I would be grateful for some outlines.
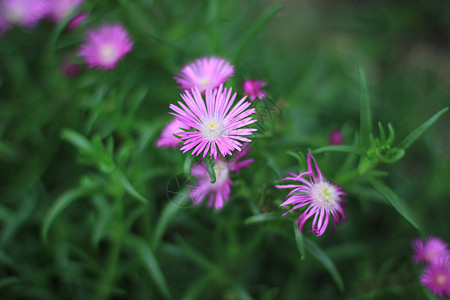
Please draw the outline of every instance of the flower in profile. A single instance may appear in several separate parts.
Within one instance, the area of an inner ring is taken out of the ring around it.
[[[229,177],[230,172],[239,172],[241,169],[249,166],[253,159],[248,159],[241,162],[239,160],[243,158],[250,151],[247,149],[241,152],[243,154],[234,158],[231,162],[229,162],[221,158],[215,160],[214,170],[216,181],[212,184],[205,162],[198,163],[193,166],[191,170],[191,173],[195,178],[197,182],[197,186],[191,186],[190,191],[190,196],[195,206],[200,204],[207,198],[207,207],[213,207],[217,210],[223,208],[224,204],[228,201],[231,189],[232,181]]]
[[[243,84],[243,89],[245,94],[249,97],[252,102],[257,98],[261,100],[266,96],[266,94],[262,89],[263,87],[267,85],[267,83],[263,81],[259,80],[245,80]]]
[[[444,241],[436,237],[429,237],[425,242],[420,238],[415,240],[412,244],[414,251],[414,258],[415,262],[420,263],[430,263],[433,261],[450,255],[450,251],[448,250],[447,245]]]
[[[420,282],[435,294],[441,297],[446,296],[450,296],[450,257],[446,256],[435,260],[426,266],[423,272],[420,277]]]
[[[88,33],[85,41],[82,45],[78,55],[83,57],[89,68],[93,68],[96,67],[100,69],[113,69],[126,54],[132,50],[133,42],[130,38],[128,31],[120,24],[108,24]]]
[[[208,88],[205,94],[205,102],[198,88],[192,89],[191,92],[186,91],[181,96],[185,103],[178,101],[179,107],[172,104],[170,105],[171,113],[180,121],[185,124],[185,128],[192,128],[192,130],[175,133],[181,136],[184,145],[179,149],[184,153],[192,149],[192,155],[199,155],[202,151],[204,158],[208,153],[216,159],[220,151],[221,156],[231,155],[234,150],[241,151],[242,142],[251,142],[251,140],[245,137],[251,134],[258,129],[250,128],[241,128],[257,121],[250,116],[255,112],[254,108],[248,109],[250,102],[245,101],[245,96],[232,107],[236,97],[236,93],[232,95],[232,89],[225,88],[221,85],[218,89],[213,90]]]
[[[224,59],[216,57],[205,57],[197,59],[191,63],[184,66],[178,75],[174,77],[179,86],[180,89],[184,90],[189,89],[198,88],[201,93],[205,92],[207,88],[215,89],[233,75],[234,71],[234,67],[229,62]]]
[[[13,25],[17,25],[21,27],[27,28],[34,27],[38,21],[45,17],[48,11],[48,3],[44,0],[4,0],[0,2],[0,30],[4,32],[10,29]]]
[[[330,134],[329,139],[329,144],[332,145],[339,145],[343,143],[343,135],[341,131],[337,130],[333,130]]]
[[[294,189],[287,195],[285,202],[280,205],[284,208],[288,205],[294,205],[291,209],[284,213],[283,216],[294,210],[307,206],[296,222],[298,223],[299,231],[301,231],[306,221],[313,216],[312,227],[311,232],[320,237],[325,231],[329,222],[330,218],[333,218],[333,228],[345,220],[345,214],[343,208],[344,201],[341,197],[347,194],[342,191],[342,188],[326,180],[323,176],[315,160],[310,153],[307,157],[307,172],[297,174],[289,173],[290,176],[283,178],[282,181],[289,180],[296,181],[300,184],[280,185],[276,185],[277,188],[290,188]],[[309,181],[302,177],[309,176]]]
[[[61,22],[73,12],[77,7],[81,5],[84,0],[47,0],[49,4],[49,15],[50,19],[57,23]]]
[[[84,12],[81,12],[72,18],[67,25],[67,29],[71,30],[75,30],[76,29],[80,26],[88,16],[88,13]]]
[[[183,130],[181,128],[185,129],[189,129],[189,128],[185,126],[185,124],[175,118],[173,120],[168,123],[162,131],[160,137],[156,142],[156,146],[160,148],[176,148],[181,146],[181,140],[175,136],[173,135],[178,133]]]

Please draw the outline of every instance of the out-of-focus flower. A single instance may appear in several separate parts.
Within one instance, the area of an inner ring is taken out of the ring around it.
[[[181,146],[181,140],[175,136],[173,135],[178,133],[183,130],[181,128],[185,129],[189,129],[190,128],[186,127],[184,123],[174,118],[173,120],[168,123],[162,131],[160,137],[156,142],[156,146],[160,148],[176,148]]]
[[[224,59],[216,57],[202,57],[183,67],[179,74],[174,77],[179,86],[179,88],[185,90],[187,89],[198,88],[201,93],[205,92],[207,88],[215,89],[233,75],[234,71],[234,67],[229,62]]]
[[[315,160],[310,153],[307,157],[307,172],[298,174],[288,173],[290,176],[283,178],[281,181],[290,180],[299,182],[301,184],[281,185],[276,185],[277,188],[290,188],[294,189],[286,196],[286,201],[280,205],[284,208],[288,205],[295,205],[282,215],[285,215],[294,210],[307,206],[307,207],[297,220],[299,231],[301,231],[305,223],[309,218],[314,216],[312,223],[312,228],[311,232],[316,234],[317,236],[321,236],[325,232],[331,216],[333,220],[333,228],[345,220],[345,215],[343,207],[344,201],[341,197],[346,195],[340,187],[327,181],[323,176]],[[303,178],[306,174],[309,178],[309,181]]]
[[[267,83],[263,81],[259,80],[245,80],[243,84],[243,89],[245,94],[249,97],[252,102],[257,98],[261,100],[266,96],[266,94],[262,89],[263,87],[267,85]]]
[[[436,237],[429,237],[425,242],[420,238],[415,240],[412,244],[414,251],[414,258],[415,262],[420,263],[430,263],[434,260],[444,257],[450,256],[450,252],[447,247],[447,244],[442,240]]]
[[[253,159],[248,159],[241,162],[239,160],[243,158],[250,151],[247,149],[239,153],[243,155],[236,156],[230,163],[221,158],[215,160],[214,170],[216,179],[216,183],[211,183],[210,176],[207,170],[205,162],[198,163],[193,166],[191,170],[191,173],[195,178],[197,182],[197,186],[192,186],[190,190],[190,196],[196,206],[203,202],[204,198],[208,198],[207,205],[209,207],[213,207],[217,210],[223,208],[224,204],[229,200],[230,191],[233,184],[232,180],[229,177],[230,172],[239,172],[241,169],[249,166]]]
[[[435,294],[441,297],[450,296],[450,257],[446,256],[435,260],[426,266],[423,272],[420,277],[420,281],[423,285],[429,289]]]
[[[40,20],[45,17],[48,11],[48,3],[44,0],[4,0],[0,2],[0,30],[4,32],[10,29],[14,25],[26,28],[34,27],[38,22]]]
[[[67,25],[67,29],[71,30],[75,30],[76,29],[80,26],[88,16],[88,13],[84,12],[81,12],[72,18]]]
[[[96,30],[90,31],[87,35],[86,39],[82,45],[78,55],[83,57],[89,68],[109,69],[113,69],[126,54],[132,50],[133,42],[130,38],[128,31],[120,24],[107,24]]]
[[[84,0],[47,0],[49,4],[49,15],[50,19],[57,23],[59,23],[62,21],[74,11]]]
[[[257,121],[249,116],[255,112],[254,108],[248,109],[250,102],[245,101],[245,96],[232,108],[237,94],[232,95],[232,89],[223,89],[222,85],[217,89],[213,90],[209,88],[206,91],[205,96],[206,104],[198,88],[192,89],[190,94],[187,90],[181,96],[185,103],[178,101],[179,107],[173,104],[169,105],[173,115],[187,126],[193,129],[189,131],[178,132],[184,145],[179,149],[184,153],[192,149],[192,155],[199,155],[202,151],[204,158],[208,153],[216,159],[219,152],[224,156],[231,155],[234,150],[241,151],[242,142],[251,142],[251,140],[245,137],[251,134],[258,129],[250,128],[241,128]]]
[[[81,69],[80,65],[78,64],[73,63],[68,60],[64,60],[61,65],[61,73],[67,76],[68,77],[75,77],[80,73],[80,69]]]
[[[329,144],[332,145],[339,145],[343,143],[343,136],[342,132],[338,130],[335,130],[331,132],[329,138]]]

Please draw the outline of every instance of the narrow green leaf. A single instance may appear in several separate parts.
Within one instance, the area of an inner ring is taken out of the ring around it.
[[[361,88],[360,109],[360,140],[362,149],[368,149],[370,145],[370,136],[372,132],[371,125],[371,111],[367,86],[366,79],[364,71],[360,66],[359,71],[359,75]]]
[[[90,190],[83,187],[78,187],[67,192],[61,195],[52,205],[44,218],[41,234],[44,241],[48,240],[47,239],[47,235],[51,225],[59,214],[69,205],[74,201],[78,199],[87,194]]]
[[[130,236],[126,240],[130,247],[130,250],[135,251],[139,257],[159,291],[164,297],[166,299],[172,299],[168,285],[166,280],[156,258],[155,257],[153,251],[145,240],[137,236]]]
[[[353,146],[339,145],[329,145],[331,146],[326,146],[318,148],[311,152],[315,154],[325,152],[343,152],[350,153],[358,155],[361,155],[361,150],[357,147]]]
[[[299,251],[301,260],[304,260],[306,256],[305,250],[305,246],[303,234],[298,230],[298,226],[297,223],[293,223],[293,227],[296,241],[297,247]]]
[[[82,135],[76,131],[67,128],[62,130],[61,135],[62,139],[63,139],[67,141],[77,148],[81,152],[88,153],[92,153],[94,152],[94,148],[90,141],[87,139]]]
[[[221,269],[219,267],[208,259],[206,258],[200,253],[189,245],[185,241],[181,236],[182,235],[176,235],[176,240],[180,247],[183,251],[183,253],[199,266],[203,267],[203,268],[212,272],[217,272]]]
[[[12,277],[8,277],[0,279],[0,289],[4,288],[11,285],[16,284],[20,282],[21,282],[21,280],[20,278],[15,276],[10,276]]]
[[[399,148],[406,149],[417,139],[432,125],[445,113],[448,111],[449,107],[445,107],[439,111],[430,118],[416,129],[412,132],[400,143]]]
[[[244,287],[241,283],[235,280],[234,282],[233,280],[233,289],[238,297],[238,299],[245,300],[251,300],[253,299],[250,294]]]
[[[417,229],[419,229],[419,226],[406,203],[402,200],[388,187],[378,180],[372,176],[367,176],[368,180],[376,190],[382,194],[389,202],[411,225]]]
[[[191,175],[191,168],[194,161],[194,156],[190,155],[189,154],[186,158],[183,169],[184,169],[184,173],[187,178],[189,178]]]
[[[114,174],[115,177],[119,182],[125,189],[129,194],[137,200],[143,203],[147,204],[149,201],[138,192],[137,191],[131,184],[125,176],[120,170],[116,170],[116,172]]]
[[[344,291],[344,284],[341,276],[331,259],[320,249],[320,247],[311,240],[307,238],[304,238],[305,242],[305,247],[307,251],[321,263],[330,274],[338,287],[341,291]]]
[[[203,291],[207,286],[218,278],[219,273],[215,272],[209,272],[204,276],[189,285],[189,288],[185,294],[181,299],[184,300],[193,300],[202,298],[200,296]]]
[[[242,34],[242,38],[239,43],[234,53],[232,61],[236,63],[239,59],[243,52],[245,48],[252,40],[262,29],[265,25],[283,6],[283,4],[278,3],[267,9],[265,13],[255,22],[253,24],[246,32]]]
[[[304,162],[304,157],[301,157],[299,154],[292,151],[286,151],[287,154],[291,156],[297,160],[300,166],[303,166]]]
[[[168,226],[172,220],[183,206],[189,199],[189,187],[184,187],[172,198],[170,200],[165,206],[162,212],[160,217],[157,222],[154,232],[155,232],[153,237],[152,242],[153,249],[157,249],[162,238]]]
[[[271,213],[265,213],[252,216],[247,218],[244,222],[245,226],[246,225],[257,223],[267,222],[281,219],[281,215],[279,213],[275,213],[273,212]]]
[[[215,183],[216,181],[216,179],[214,167],[215,165],[214,158],[210,156],[206,156],[204,160],[206,165],[206,167],[211,179],[211,183]]]

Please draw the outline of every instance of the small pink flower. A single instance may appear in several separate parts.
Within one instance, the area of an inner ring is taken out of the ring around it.
[[[340,130],[335,130],[333,131],[332,131],[329,137],[329,144],[332,145],[339,145],[343,143],[343,135]]]
[[[178,133],[183,130],[180,128],[187,129],[191,129],[187,127],[186,128],[185,124],[175,118],[170,122],[166,125],[166,126],[162,131],[160,137],[156,143],[156,146],[160,148],[177,148],[181,147],[181,140],[175,136],[173,135]]]
[[[262,89],[263,87],[267,85],[267,83],[263,81],[259,80],[245,80],[243,84],[243,89],[245,94],[249,97],[252,102],[257,98],[261,100],[266,96],[266,94]]]
[[[250,128],[241,128],[257,121],[249,116],[255,112],[254,108],[249,109],[250,103],[245,101],[245,97],[232,107],[236,97],[236,93],[232,96],[232,89],[223,89],[222,84],[218,89],[214,90],[207,88],[204,101],[198,88],[193,89],[190,94],[187,90],[181,96],[185,103],[178,101],[179,107],[171,103],[170,108],[173,112],[171,112],[177,119],[185,124],[184,128],[191,127],[192,131],[187,131],[176,133],[181,136],[184,145],[180,149],[184,153],[193,149],[192,155],[199,155],[202,151],[204,158],[208,153],[216,159],[220,151],[221,156],[231,155],[234,150],[241,151],[242,142],[251,142],[251,140],[245,137],[251,134],[258,129]]]
[[[345,214],[343,208],[344,200],[340,197],[346,195],[341,188],[327,181],[323,176],[316,162],[310,153],[307,157],[307,172],[298,174],[289,173],[290,176],[283,178],[281,181],[290,180],[299,182],[301,184],[281,185],[276,185],[277,188],[290,188],[294,189],[287,195],[285,202],[280,205],[284,208],[288,205],[293,205],[295,206],[283,214],[283,216],[294,210],[299,209],[303,207],[308,206],[303,212],[297,220],[299,231],[301,231],[305,223],[310,217],[314,216],[312,223],[312,228],[311,232],[316,234],[317,236],[321,236],[325,232],[331,216],[333,219],[333,228],[345,220]],[[309,181],[303,178],[306,174],[309,178]]]
[[[34,27],[38,22],[40,20],[45,17],[48,11],[48,3],[44,0],[3,0],[0,4],[0,28],[3,32],[8,30],[13,25],[17,25],[21,27],[27,28]]]
[[[228,200],[233,183],[229,176],[229,172],[239,172],[241,168],[248,167],[253,160],[254,159],[248,159],[242,162],[238,162],[242,157],[250,151],[246,149],[244,154],[234,158],[230,163],[221,158],[215,160],[214,170],[216,178],[216,182],[212,183],[205,164],[204,162],[198,163],[193,166],[190,173],[195,177],[198,186],[192,186],[190,190],[190,195],[195,206],[201,204],[205,198],[208,198],[207,204],[208,208],[213,206],[217,210],[221,209]]]
[[[72,18],[67,25],[67,29],[70,30],[74,30],[78,28],[84,21],[88,16],[88,13],[84,12],[81,12]]]
[[[441,297],[446,296],[450,296],[450,257],[449,256],[445,257],[441,257],[440,259],[435,260],[426,266],[420,278],[421,283],[435,294]]]
[[[57,23],[59,23],[62,21],[74,11],[77,7],[81,5],[84,0],[47,0],[49,4],[49,15],[50,19]]]
[[[439,259],[450,255],[450,251],[448,250],[447,245],[444,241],[438,238],[434,237],[429,237],[425,242],[421,239],[416,239],[412,244],[414,251],[414,258],[415,262],[420,263],[430,263],[434,260]]]
[[[61,72],[62,74],[67,76],[68,77],[76,77],[80,72],[80,65],[72,63],[68,60],[66,60],[62,62],[61,67]]]
[[[82,45],[78,55],[83,57],[89,68],[110,69],[115,68],[118,63],[126,54],[132,50],[133,45],[133,41],[131,41],[128,31],[120,24],[108,24],[101,27],[88,33],[85,41]]]
[[[196,88],[202,93],[208,88],[214,89],[225,82],[228,78],[232,76],[234,72],[234,67],[229,62],[224,59],[216,57],[204,57],[198,59],[191,63],[183,67],[179,74],[174,77],[179,86],[180,89],[184,90]]]

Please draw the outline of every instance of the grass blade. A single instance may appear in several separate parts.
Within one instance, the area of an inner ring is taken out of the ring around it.
[[[359,75],[361,87],[360,110],[360,144],[362,149],[368,149],[370,145],[370,136],[372,131],[371,126],[371,111],[368,92],[365,74],[364,75],[364,71],[360,66],[359,71]]]
[[[297,247],[299,251],[301,260],[304,260],[306,256],[305,250],[305,246],[304,239],[302,233],[298,230],[298,226],[295,222],[293,225],[293,227],[295,236]]]
[[[362,152],[361,151],[358,147],[353,146],[339,145],[329,145],[331,146],[326,146],[318,148],[312,151],[312,153],[317,154],[315,153],[330,152],[343,152],[350,153],[358,155],[361,155]]]
[[[137,200],[145,204],[147,204],[149,201],[138,192],[137,191],[132,185],[121,171],[116,171],[115,173],[115,177],[125,190],[133,197]]]

